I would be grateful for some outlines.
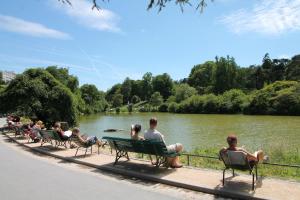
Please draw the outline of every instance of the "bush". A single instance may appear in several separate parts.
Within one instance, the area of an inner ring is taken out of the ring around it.
[[[78,102],[75,95],[71,92],[69,88],[58,81],[46,70],[38,68],[39,69],[30,69],[19,75],[13,80],[10,83],[0,96],[0,100],[2,104],[0,112],[7,113],[17,113],[22,116],[27,116],[40,119],[48,125],[53,123],[56,121],[65,121],[72,125],[76,123],[77,119],[78,109],[77,104]]]
[[[168,104],[166,103],[164,103],[160,105],[158,109],[159,112],[168,112]]]
[[[273,83],[258,91],[253,95],[253,98],[250,103],[244,111],[245,114],[267,114],[290,115],[300,115],[300,83],[295,81],[278,81]]]
[[[178,112],[179,106],[176,102],[171,102],[168,106],[168,112],[170,112],[174,113]]]
[[[241,113],[244,109],[249,103],[249,98],[245,93],[240,90],[236,89],[231,89],[233,90],[226,91],[220,98],[221,103],[220,108],[220,112],[223,113]]]

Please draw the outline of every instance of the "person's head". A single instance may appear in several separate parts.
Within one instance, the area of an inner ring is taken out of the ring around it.
[[[76,127],[76,129],[75,127],[72,131],[72,134],[77,135],[81,134],[80,133],[80,129]]]
[[[39,126],[43,126],[43,122],[40,120],[35,123]]]
[[[151,129],[155,129],[157,126],[157,122],[158,124],[156,117],[155,119],[154,117],[150,119],[150,127]]]
[[[58,122],[57,121],[54,125],[54,127],[55,129],[60,128],[61,128],[61,124]]]
[[[229,147],[233,148],[237,146],[237,137],[234,135],[232,134],[227,137],[227,142],[229,146]]]
[[[135,134],[138,134],[141,130],[141,125],[139,124],[135,124],[133,128],[133,129],[135,132]]]

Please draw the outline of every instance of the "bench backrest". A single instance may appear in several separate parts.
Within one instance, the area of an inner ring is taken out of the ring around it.
[[[166,155],[168,152],[166,146],[163,142],[150,141],[144,140],[135,140],[123,138],[111,137],[104,137],[101,139],[107,140],[111,148],[123,151],[141,153],[155,155]]]
[[[225,165],[225,166],[233,168],[248,168],[249,164],[248,162],[246,153],[245,153],[241,151],[232,151],[228,150],[226,151],[222,151],[220,152],[220,156]]]
[[[55,139],[54,132],[53,130],[41,130],[40,133],[41,137],[45,139]]]

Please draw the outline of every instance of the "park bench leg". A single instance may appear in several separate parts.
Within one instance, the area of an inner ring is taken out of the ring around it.
[[[123,157],[127,158],[127,160],[131,160],[129,158],[128,152],[124,151],[120,151],[116,150],[116,156],[115,160],[114,165],[116,165],[119,159]]]
[[[255,176],[253,172],[252,174],[252,190],[254,191],[255,180]]]

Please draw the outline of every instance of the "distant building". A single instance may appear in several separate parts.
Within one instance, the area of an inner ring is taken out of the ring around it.
[[[2,71],[2,78],[5,83],[7,83],[14,79],[16,77],[16,73],[12,71]]]

